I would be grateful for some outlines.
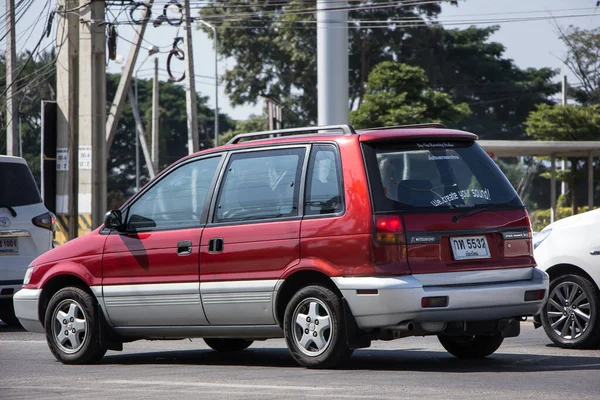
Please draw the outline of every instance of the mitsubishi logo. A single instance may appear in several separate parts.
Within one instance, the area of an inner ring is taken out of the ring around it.
[[[7,217],[0,217],[0,227],[7,227],[9,226],[11,222],[9,218]]]

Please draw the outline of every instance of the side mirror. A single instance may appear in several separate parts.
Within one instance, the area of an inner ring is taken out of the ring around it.
[[[109,229],[113,229],[118,231],[122,231],[123,227],[122,214],[120,210],[110,210],[105,215],[104,222],[104,226]]]

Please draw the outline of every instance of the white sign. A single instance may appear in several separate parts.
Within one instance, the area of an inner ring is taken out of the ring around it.
[[[91,170],[92,168],[92,147],[90,146],[79,146],[79,169],[82,170]]]
[[[68,148],[57,148],[56,159],[56,171],[68,171]]]

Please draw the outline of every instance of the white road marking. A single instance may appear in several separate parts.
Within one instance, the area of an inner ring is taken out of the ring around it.
[[[167,386],[180,386],[203,387],[235,388],[250,389],[286,390],[318,391],[321,390],[337,390],[340,388],[332,387],[325,387],[321,386],[317,387],[295,386],[267,385],[245,384],[236,384],[212,382],[183,382],[161,381],[150,381],[128,380],[108,380],[104,383],[119,385],[144,385]]]
[[[22,344],[33,343],[37,344],[42,343],[48,343],[44,340],[0,340],[0,343],[24,343]]]

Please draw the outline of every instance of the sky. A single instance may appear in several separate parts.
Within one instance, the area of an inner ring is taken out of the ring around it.
[[[557,81],[565,73],[570,82],[575,82],[573,74],[565,67],[561,60],[566,54],[566,50],[559,38],[555,24],[563,26],[573,25],[586,29],[594,28],[600,26],[600,8],[595,8],[597,0],[460,0],[458,6],[443,4],[439,20],[447,23],[446,28],[465,28],[471,24],[453,24],[467,20],[472,22],[474,18],[513,18],[527,16],[548,16],[594,14],[582,17],[558,18],[554,20],[476,24],[480,27],[497,24],[502,27],[491,39],[501,43],[506,47],[505,57],[513,59],[518,67],[549,67],[561,70]],[[184,36],[183,28],[176,28],[164,23],[158,27],[148,26],[136,67],[140,79],[151,79],[153,66],[152,57],[147,58],[149,47],[157,46],[162,50],[158,55],[161,81],[169,78],[166,72],[166,58],[175,36]],[[213,42],[203,31],[193,30],[194,55],[196,80],[196,89],[199,95],[209,97],[208,106],[214,108],[214,78],[215,74]],[[38,41],[45,26],[45,18],[48,8],[39,11],[46,4],[46,0],[35,0],[34,5],[17,24],[17,50],[32,49]],[[252,114],[260,114],[265,104],[249,105],[232,107],[221,83],[219,90],[219,111],[237,120],[244,120]],[[117,54],[121,55],[124,60],[129,56],[130,42],[137,36],[131,26],[118,26]],[[125,64],[109,60],[106,70],[111,73],[120,72]],[[219,74],[234,65],[235,60],[219,60]],[[56,27],[54,27],[50,38],[45,38],[42,42],[40,48],[51,45],[56,36]],[[152,9],[154,17],[162,11],[163,0]],[[0,1],[0,16],[5,14],[5,1]],[[173,69],[183,71],[184,65],[181,61],[177,66],[173,64]],[[116,15],[121,10],[117,7],[110,7]],[[5,50],[5,40],[0,45],[0,52]],[[55,0],[51,0],[50,4],[54,8]],[[0,36],[4,34],[3,25]]]

